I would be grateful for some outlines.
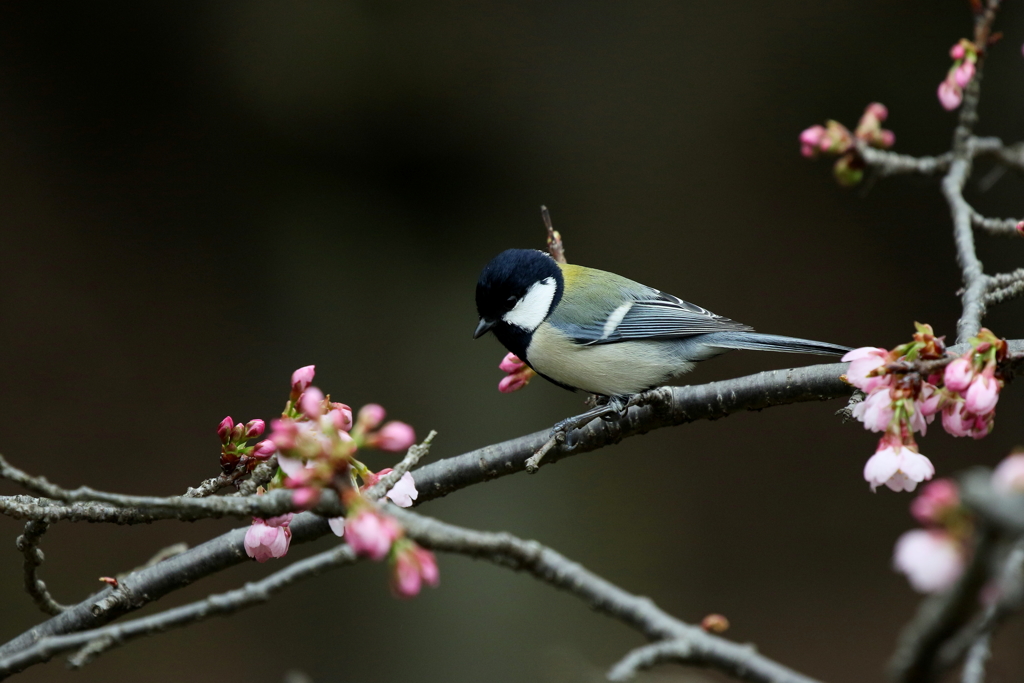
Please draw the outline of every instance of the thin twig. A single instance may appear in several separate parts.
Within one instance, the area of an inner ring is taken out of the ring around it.
[[[962,673],[962,683],[980,683],[984,682],[985,665],[990,656],[990,635],[986,633],[976,640],[969,650]]]
[[[429,451],[432,442],[438,433],[432,429],[422,443],[411,446],[402,460],[393,467],[393,471],[384,476],[375,484],[366,490],[363,495],[373,501],[377,501],[391,489],[405,473],[411,470]]]
[[[41,610],[49,615],[58,615],[68,608],[56,602],[50,594],[44,582],[38,578],[37,570],[44,560],[44,554],[38,546],[42,536],[47,530],[49,525],[43,522],[33,520],[26,524],[23,534],[17,538],[16,546],[23,554],[24,584],[26,591]]]

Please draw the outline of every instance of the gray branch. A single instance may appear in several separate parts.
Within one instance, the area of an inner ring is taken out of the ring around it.
[[[49,615],[57,615],[68,608],[55,601],[50,594],[44,582],[38,578],[37,570],[44,560],[44,554],[38,546],[41,538],[48,528],[48,523],[36,521],[30,521],[26,524],[23,534],[16,539],[16,546],[23,554],[24,583],[26,591],[41,610]]]

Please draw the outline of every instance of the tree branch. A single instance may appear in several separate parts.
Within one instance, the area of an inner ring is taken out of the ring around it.
[[[57,615],[68,608],[59,604],[51,596],[44,582],[38,578],[37,570],[44,560],[44,554],[38,547],[41,538],[48,528],[48,523],[36,521],[30,521],[26,524],[23,534],[16,539],[16,546],[23,554],[24,583],[26,591],[41,610],[49,615]]]

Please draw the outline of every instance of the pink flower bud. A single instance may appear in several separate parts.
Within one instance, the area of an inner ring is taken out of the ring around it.
[[[360,429],[365,432],[371,431],[379,427],[385,418],[386,412],[384,408],[378,404],[366,404],[358,411],[357,424]]]
[[[239,442],[243,441],[245,437],[245,433],[246,429],[244,424],[239,423],[235,425],[231,432],[230,440],[232,441]]]
[[[299,399],[298,406],[299,410],[308,418],[312,420],[318,419],[324,412],[323,408],[324,394],[316,387],[311,386],[305,390]]]
[[[959,60],[965,58],[965,49],[962,43],[958,42],[950,50],[950,57],[955,60]]]
[[[1000,494],[1019,493],[1024,492],[1024,454],[1018,453],[1009,456],[1000,462],[993,472],[992,479],[993,489]]]
[[[230,443],[234,424],[233,418],[227,415],[219,424],[217,431],[219,437],[224,444]]]
[[[946,110],[951,111],[959,107],[962,102],[963,96],[962,88],[949,78],[940,83],[937,93],[940,103]]]
[[[995,408],[999,397],[999,383],[994,379],[991,370],[987,370],[980,375],[975,376],[966,392],[965,410],[978,415],[989,413]]]
[[[921,492],[911,504],[911,512],[918,521],[925,525],[936,525],[941,524],[944,516],[950,511],[959,507],[960,503],[957,484],[953,480],[947,479],[938,479],[924,486]]]
[[[499,381],[498,390],[502,393],[511,393],[519,390],[528,384],[527,380],[522,376],[518,374],[510,374]]]
[[[415,443],[416,439],[414,429],[407,424],[397,421],[390,421],[379,431],[370,435],[367,441],[368,445],[385,451],[398,452],[406,450]]]
[[[962,88],[966,87],[973,78],[975,74],[976,68],[974,63],[969,61],[964,61],[954,72],[954,79],[957,85]]]
[[[336,402],[331,402],[331,408],[328,414],[331,418],[334,427],[341,431],[347,431],[352,429],[353,424],[351,408],[347,405]]]
[[[279,558],[286,555],[290,545],[291,531],[288,525],[292,518],[293,514],[288,514],[266,520],[253,518],[252,524],[246,533],[243,544],[247,555],[262,563],[272,558]]]
[[[416,596],[420,591],[422,583],[418,564],[411,553],[401,553],[396,558],[392,567],[391,580],[391,588],[396,597],[409,598]]]
[[[524,362],[515,355],[509,352],[502,360],[498,367],[504,372],[511,373],[519,371],[524,366]]]
[[[882,103],[870,103],[865,110],[865,115],[869,115],[874,117],[880,122],[885,121],[888,116],[888,110]]]
[[[436,587],[439,583],[439,571],[434,554],[426,549],[416,546],[415,550],[416,558],[420,568],[420,574],[423,580],[429,585]]]
[[[315,365],[309,365],[298,369],[293,372],[291,380],[292,391],[293,395],[297,397],[309,387],[313,380],[315,375]]]
[[[258,437],[264,433],[265,427],[265,422],[261,419],[254,419],[247,423],[245,427],[245,433],[244,435],[246,439],[250,439]]]
[[[964,402],[955,400],[945,406],[942,413],[942,423],[945,430],[953,436],[960,437],[970,436],[972,433],[974,417],[970,415],[965,415],[963,410]]]
[[[823,126],[817,125],[808,128],[801,132],[799,138],[801,145],[801,154],[806,157],[811,158],[817,155],[819,146],[827,142],[826,137],[826,130]],[[513,372],[502,366],[502,370],[509,372]],[[514,358],[513,354],[509,354],[506,359],[510,356]],[[825,145],[827,150],[828,144]]]
[[[870,483],[872,491],[883,484],[895,491],[913,491],[920,482],[930,479],[934,476],[934,467],[928,458],[897,443],[890,443],[883,437],[879,444],[879,449],[867,462],[864,469],[864,478]]]
[[[894,552],[894,569],[907,575],[912,587],[919,592],[924,593],[940,592],[950,588],[963,573],[965,562],[964,554],[961,544],[947,532],[916,529],[905,533],[898,539]]]
[[[895,143],[895,135],[893,131],[886,129],[882,129],[879,134],[879,141],[883,149],[887,149],[893,147]]]
[[[980,415],[975,417],[971,436],[976,440],[986,437],[991,431],[994,425],[994,411],[984,415]]]
[[[352,517],[346,518],[345,537],[349,544],[357,554],[366,556],[376,561],[383,559],[388,553],[393,542],[397,539],[401,532],[399,525],[390,517],[381,514],[369,509],[362,509]]]
[[[876,390],[880,386],[889,384],[891,378],[887,376],[867,376],[872,372],[885,365],[889,359],[889,352],[883,348],[862,347],[849,352],[843,356],[842,360],[851,363],[846,373],[847,381],[854,386],[869,394]]]
[[[1024,236],[1024,221],[1020,221],[1016,226],[1016,231],[1022,236]]]
[[[964,392],[970,385],[974,376],[974,372],[971,362],[965,358],[958,358],[946,366],[943,378],[944,386],[951,391],[958,392]]]
[[[263,460],[267,459],[273,455],[277,451],[277,447],[273,441],[269,440],[265,440],[256,444],[255,448],[251,455],[251,457]]]

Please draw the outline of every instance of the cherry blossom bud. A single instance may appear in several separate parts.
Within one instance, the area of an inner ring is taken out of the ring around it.
[[[886,437],[880,441],[878,450],[867,462],[864,469],[864,478],[870,483],[872,491],[883,484],[894,491],[913,491],[920,482],[931,479],[934,475],[934,467],[928,458],[904,445],[897,443],[888,443]]]
[[[411,553],[401,553],[396,557],[392,567],[391,580],[392,591],[397,597],[408,598],[416,596],[420,591],[422,583],[418,564]]]
[[[381,450],[395,452],[405,451],[416,442],[414,429],[407,424],[397,421],[390,421],[379,431],[370,435],[367,441],[368,445]]]
[[[964,403],[958,400],[947,404],[942,413],[942,423],[945,430],[953,436],[960,437],[971,436],[974,421],[974,417],[970,415],[965,415],[963,409]]]
[[[895,143],[895,135],[893,131],[886,129],[884,129],[879,132],[879,141],[882,147],[886,149],[893,147]]]
[[[246,439],[250,439],[258,437],[264,433],[265,427],[265,422],[261,419],[256,419],[249,422],[245,425],[245,433],[244,435]]]
[[[257,443],[251,455],[254,458],[264,460],[269,458],[277,451],[277,447],[274,442],[268,439]]]
[[[874,432],[883,432],[887,430],[894,415],[889,388],[882,385],[869,395],[867,399],[855,405],[852,410],[852,416],[863,423],[865,428]]]
[[[434,554],[428,550],[415,545],[414,552],[420,568],[420,574],[424,582],[431,586],[436,587],[439,583],[439,571]]]
[[[299,410],[308,418],[312,420],[318,419],[324,412],[323,408],[324,394],[316,387],[311,386],[305,390],[299,399],[298,404]]]
[[[869,373],[885,365],[889,359],[889,353],[886,349],[870,347],[862,347],[853,350],[844,355],[842,361],[851,363],[846,373],[847,381],[854,386],[869,394],[883,384],[889,384],[890,378],[884,375],[868,377]]]
[[[919,398],[916,402],[917,408],[923,416],[927,417],[929,425],[943,405],[944,395],[930,382],[923,385]],[[934,377],[938,381],[939,377]]]
[[[390,491],[387,492],[386,497],[399,507],[407,508],[412,506],[414,501],[418,496],[418,490],[416,489],[415,482],[411,473],[406,472],[395,484]],[[383,470],[378,476],[384,476]]]
[[[949,78],[940,83],[937,93],[940,103],[946,110],[951,111],[959,107],[962,102],[963,96],[962,88]]]
[[[872,116],[880,122],[885,121],[888,116],[888,111],[885,105],[876,102],[868,105],[865,110],[865,115]]]
[[[350,407],[344,404],[332,401],[330,410],[328,414],[331,418],[333,426],[340,431],[347,431],[351,429],[353,425],[352,412]]]
[[[244,545],[247,555],[262,563],[272,558],[279,558],[285,556],[290,546],[291,532],[289,525],[294,515],[288,512],[288,514],[268,519],[253,518],[252,524],[245,534]]]
[[[811,158],[815,156],[826,135],[826,129],[822,126],[816,125],[803,130],[799,137],[801,145],[801,154],[806,157]],[[502,367],[503,371],[510,372],[514,371]]]
[[[894,552],[894,569],[905,574],[915,590],[922,593],[934,593],[943,591],[953,586],[964,570],[964,554],[962,545],[953,537],[944,531],[916,529],[904,533],[897,541]]]
[[[303,393],[309,387],[313,380],[315,375],[315,365],[309,365],[298,369],[292,373],[291,381],[293,400]]]
[[[921,492],[914,500],[911,505],[911,513],[921,523],[927,525],[940,525],[947,513],[959,507],[960,503],[957,483],[950,479],[938,479],[924,486]]]
[[[971,436],[977,440],[986,437],[991,431],[994,425],[994,412],[986,413],[988,414],[976,416],[974,420]]]
[[[356,423],[358,428],[365,432],[371,431],[379,427],[385,418],[386,412],[384,408],[378,404],[366,404],[359,410]]]
[[[999,399],[999,383],[994,378],[991,370],[985,370],[981,375],[977,375],[973,380],[965,395],[965,409],[969,412],[979,415],[988,413],[993,410]]]
[[[730,625],[728,620],[724,615],[713,613],[705,616],[702,620],[700,625],[703,630],[710,633],[721,634],[728,630]]]
[[[992,485],[994,490],[1000,494],[1019,493],[1024,492],[1024,453],[1017,453],[1009,456],[999,463],[992,475]]]
[[[974,372],[971,362],[965,358],[958,358],[946,366],[943,378],[944,386],[948,389],[955,392],[963,392],[969,387],[974,376]]]
[[[505,377],[499,381],[498,390],[502,393],[512,393],[526,386],[529,382],[524,378],[516,373]]]
[[[974,76],[976,70],[975,63],[968,61],[964,61],[960,66],[955,69],[954,74],[954,79],[957,85],[963,88],[967,86]]]
[[[1024,221],[1020,221],[1016,226],[1016,231],[1022,236],[1024,236]]]
[[[525,387],[536,374],[534,370],[512,353],[508,353],[503,359],[498,368],[509,374],[499,382],[498,388],[501,393],[510,393]]]
[[[224,444],[230,443],[233,429],[235,425],[232,417],[226,416],[219,424],[217,431],[219,437]]]
[[[955,60],[963,59],[965,56],[965,49],[962,43],[958,42],[950,50],[950,57]]]
[[[401,529],[393,519],[370,509],[362,509],[352,517],[346,519],[345,536],[349,544],[357,554],[366,556],[378,561],[384,558],[388,553],[392,543],[400,536]]]

